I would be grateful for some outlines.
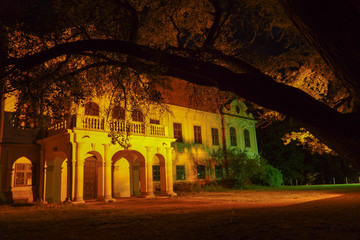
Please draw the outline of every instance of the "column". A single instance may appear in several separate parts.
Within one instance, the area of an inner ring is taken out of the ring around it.
[[[84,161],[83,157],[84,157],[83,151],[83,147],[84,143],[76,143],[76,153],[75,172],[75,198],[73,203],[85,203],[85,202],[83,198],[83,191],[84,185],[83,187],[84,179]]]
[[[43,170],[43,193],[42,200],[45,204],[46,202],[46,188],[47,184],[46,186],[47,176],[47,164],[45,160]]]
[[[173,171],[172,154],[172,148],[170,147],[166,147],[166,157],[165,161],[167,173],[166,175],[167,181],[167,185],[166,183],[167,189],[167,194],[171,196],[176,196],[177,194],[173,192]]]
[[[39,171],[39,178],[35,179],[37,185],[37,179],[39,179],[38,181],[39,185],[38,186],[37,200],[41,202],[45,203],[45,196],[44,192],[46,191],[46,181],[45,170],[47,166],[46,167],[45,156],[44,144],[41,140],[40,147],[40,159],[38,167]]]
[[[72,161],[71,159],[67,159],[67,187],[66,202],[71,202],[72,194]]]
[[[147,146],[145,146],[146,150],[146,159],[145,163],[146,171],[146,196],[144,197],[150,198],[155,197],[154,193],[153,180],[152,163],[151,152],[151,147]]]
[[[104,174],[105,172],[104,181],[104,200],[105,202],[116,201],[116,200],[112,198],[112,186],[111,182],[112,178],[111,174],[111,162],[110,149],[110,145],[108,144],[103,144],[104,148],[104,159],[105,169]]]

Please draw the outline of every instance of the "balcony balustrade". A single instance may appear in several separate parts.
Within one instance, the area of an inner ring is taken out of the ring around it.
[[[168,131],[168,126],[155,124],[151,124],[140,122],[126,122],[123,120],[110,120],[108,124],[104,118],[91,116],[74,115],[70,123],[66,121],[62,121],[54,124],[48,128],[48,136],[54,135],[58,133],[66,131],[68,129],[84,129],[98,131],[111,131],[123,133],[127,133],[135,135],[156,136],[169,136]]]

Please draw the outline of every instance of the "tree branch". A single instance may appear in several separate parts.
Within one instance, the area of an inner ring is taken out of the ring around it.
[[[208,47],[212,45],[215,39],[216,34],[219,30],[220,23],[222,14],[222,10],[220,5],[218,1],[216,0],[212,0],[210,1],[213,6],[215,11],[214,14],[214,20],[212,25],[211,26],[208,34],[203,45],[204,48]]]
[[[238,67],[237,73],[232,71],[225,67],[208,62],[204,62],[171,54],[164,51],[158,50],[128,42],[113,40],[86,40],[62,44],[41,52],[21,58],[13,58],[1,63],[0,67],[12,65],[20,70],[27,70],[33,67],[49,60],[65,54],[75,54],[87,51],[99,51],[114,52],[131,55],[140,59],[139,62],[144,64],[149,63],[157,65],[164,66],[163,72],[159,72],[160,75],[171,76],[183,79],[199,85],[214,86],[224,91],[230,91],[253,102],[268,108],[278,111],[303,122],[316,128],[320,131],[326,131],[338,135],[347,136],[353,138],[354,133],[360,134],[359,128],[354,128],[354,122],[359,121],[359,117],[352,114],[342,114],[322,103],[316,100],[301,90],[276,82],[270,77],[250,65],[235,58],[223,56],[220,57],[232,63]],[[131,66],[138,70],[138,66],[132,62]]]

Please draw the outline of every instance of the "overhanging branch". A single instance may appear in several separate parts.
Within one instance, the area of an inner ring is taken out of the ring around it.
[[[65,54],[77,54],[86,51],[92,51],[115,52],[123,54],[127,54],[138,58],[140,63],[146,64],[163,65],[161,75],[177,77],[199,85],[212,86],[218,87],[220,90],[229,91],[265,107],[278,111],[299,120],[320,130],[331,132],[336,135],[354,136],[354,131],[360,131],[351,127],[359,118],[350,114],[341,114],[324,104],[316,100],[301,90],[275,82],[273,79],[250,65],[235,58],[227,57],[226,61],[232,61],[241,71],[241,73],[236,73],[225,67],[209,62],[199,61],[169,53],[165,51],[153,49],[149,47],[127,42],[115,40],[86,40],[62,44],[41,52],[21,58],[13,58],[1,63],[0,68],[3,66],[13,66],[20,70],[28,70],[36,66],[49,60]],[[136,63],[132,67],[137,68]]]

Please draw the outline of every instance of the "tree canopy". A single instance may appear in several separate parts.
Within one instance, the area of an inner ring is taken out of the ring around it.
[[[38,104],[46,108],[55,93],[58,98],[72,96],[80,100],[86,91],[83,86],[93,87],[115,79],[127,79],[130,86],[137,78],[138,74],[146,75],[150,81],[143,82],[145,89],[151,89],[152,83],[163,76],[176,77],[199,85],[215,87],[223,91],[228,91],[264,107],[275,110],[298,120],[317,137],[355,166],[360,167],[360,131],[359,122],[360,40],[357,32],[360,28],[359,5],[353,0],[318,2],[307,0],[252,1],[248,0],[208,1],[173,0],[169,1],[106,0],[98,1],[81,0],[73,1],[48,0],[16,1],[5,0],[0,17],[2,32],[0,41],[2,49],[0,61],[2,83],[1,88],[2,93],[18,91],[25,97],[45,100]],[[125,86],[122,80],[111,84]],[[94,74],[87,74],[91,69]]]

